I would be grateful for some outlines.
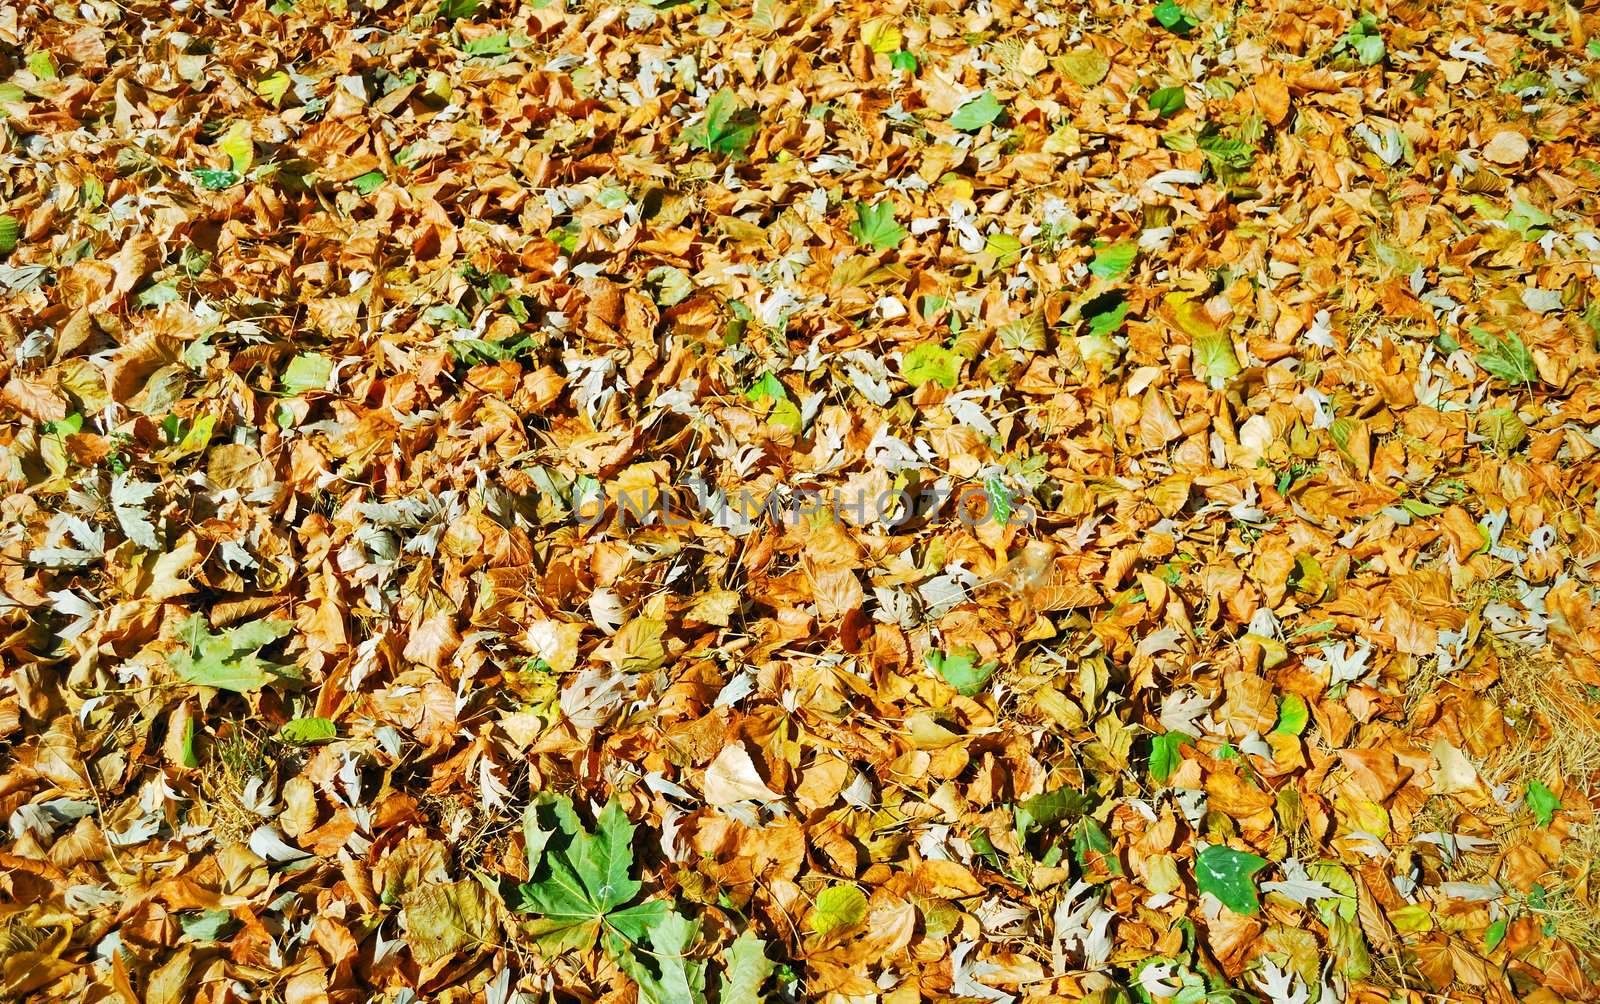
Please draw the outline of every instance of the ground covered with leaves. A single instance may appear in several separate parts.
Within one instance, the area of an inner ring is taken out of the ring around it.
[[[1600,993],[1598,465],[1600,14],[1561,0],[1459,3],[812,2],[415,0],[36,4],[0,4],[0,661],[0,996],[42,1001],[201,1002],[1012,1002],[1594,1001]]]

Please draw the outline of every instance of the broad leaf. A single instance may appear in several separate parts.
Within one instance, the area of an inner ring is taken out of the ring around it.
[[[298,395],[311,391],[320,391],[325,389],[333,370],[333,360],[327,356],[319,353],[302,353],[291,360],[281,379],[284,391],[291,395]]]
[[[756,118],[754,112],[743,107],[730,89],[722,88],[708,101],[705,119],[697,125],[686,131],[686,138],[692,148],[724,155],[734,159],[742,159],[755,135]]]
[[[854,884],[838,884],[826,888],[818,895],[809,919],[810,926],[818,935],[826,935],[836,930],[858,924],[865,919],[868,905],[866,895]]]
[[[1219,845],[1210,845],[1203,849],[1196,858],[1196,880],[1199,891],[1213,895],[1236,914],[1254,915],[1260,908],[1256,887],[1251,877],[1270,863],[1260,856]]]
[[[258,656],[259,649],[293,632],[293,623],[286,620],[258,620],[214,634],[207,631],[205,615],[195,614],[186,621],[180,631],[180,637],[187,647],[171,656],[171,665],[180,678],[191,684],[236,692],[257,690],[281,679],[298,679],[298,674],[292,666],[270,662]]]
[[[849,228],[852,237],[862,246],[869,246],[877,250],[895,249],[907,235],[907,231],[896,222],[892,203],[885,200],[870,206],[857,201],[854,206],[856,218]]]
[[[291,720],[280,729],[279,735],[284,741],[298,745],[304,745],[334,739],[338,734],[337,726],[332,720],[324,717],[305,717]]]
[[[929,667],[941,676],[962,695],[970,697],[982,692],[998,667],[997,663],[992,662],[981,665],[976,664],[976,650],[966,649],[948,654],[935,651],[927,653],[926,659]]]
[[[961,359],[951,350],[935,342],[928,342],[917,346],[906,353],[901,363],[901,376],[915,388],[930,381],[936,382],[947,388],[955,388]]]
[[[1182,761],[1180,746],[1193,742],[1193,738],[1182,732],[1173,731],[1152,737],[1149,767],[1152,778],[1157,784],[1165,784],[1173,772]]]
[[[982,94],[957,108],[949,120],[952,127],[964,131],[974,132],[995,121],[1003,110],[1001,105],[991,92],[985,90]]]
[[[1138,244],[1133,241],[1119,241],[1099,248],[1088,266],[1090,273],[1097,278],[1109,281],[1119,278],[1128,272],[1138,255]]]
[[[1157,21],[1164,27],[1177,34],[1184,35],[1191,31],[1196,25],[1195,20],[1181,7],[1173,0],[1161,0],[1154,9],[1154,15]]]
[[[1539,378],[1537,368],[1531,355],[1519,337],[1513,332],[1498,336],[1480,327],[1472,326],[1469,331],[1480,350],[1476,357],[1477,364],[1494,376],[1510,384],[1530,384]]]
[[[1187,107],[1185,90],[1181,87],[1164,87],[1152,92],[1147,101],[1148,107],[1156,111],[1164,117],[1173,115]]]
[[[1278,721],[1273,731],[1277,734],[1296,736],[1302,734],[1309,721],[1309,710],[1303,698],[1296,694],[1290,694],[1285,696],[1280,704]]]
[[[1034,797],[1015,805],[1013,813],[1018,836],[1024,839],[1037,829],[1070,819],[1079,817],[1093,808],[1097,800],[1094,796],[1071,788],[1063,787]]]
[[[1529,782],[1526,789],[1526,801],[1540,827],[1548,828],[1551,824],[1555,813],[1561,806],[1560,799],[1541,781],[1536,779]]]
[[[747,927],[726,951],[724,969],[720,982],[718,1000],[725,1002],[756,1002],[762,999],[760,989],[777,965],[765,955],[765,942]]]

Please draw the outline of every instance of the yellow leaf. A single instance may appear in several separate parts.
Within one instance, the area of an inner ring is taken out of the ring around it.
[[[882,54],[891,54],[901,49],[903,37],[898,27],[888,18],[875,18],[863,25],[861,32],[862,41],[875,52]]]
[[[259,80],[256,85],[257,93],[264,99],[274,105],[280,103],[293,83],[288,74],[281,70]]]
[[[218,148],[230,158],[231,168],[236,174],[242,175],[247,174],[253,164],[254,154],[249,123],[242,120],[235,122],[228,132],[218,144]]]

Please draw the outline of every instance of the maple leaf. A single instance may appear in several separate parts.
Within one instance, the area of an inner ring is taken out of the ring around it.
[[[685,136],[691,148],[724,155],[733,159],[742,159],[755,136],[756,117],[753,111],[742,106],[731,89],[723,88],[715,93],[708,102],[704,118],[699,125],[686,130]]]
[[[896,221],[893,204],[886,200],[872,205],[856,202],[854,208],[856,219],[850,226],[850,233],[859,244],[879,250],[895,249],[908,234]]]
[[[639,894],[641,883],[631,875],[633,860],[632,839],[636,829],[615,800],[608,802],[597,818],[593,833],[579,820],[570,801],[562,796],[547,796],[533,803],[524,813],[523,826],[530,879],[518,886],[518,911],[537,915],[530,929],[536,940],[554,950],[591,944],[603,935],[617,935],[629,942],[637,942],[645,930],[668,914],[669,904],[664,900],[652,900],[624,907]]]
[[[178,636],[186,647],[171,655],[170,664],[181,679],[194,685],[239,692],[256,690],[281,680],[296,681],[300,679],[299,671],[293,665],[268,661],[259,655],[259,649],[292,633],[294,628],[291,622],[280,620],[260,620],[229,628],[216,635],[208,631],[205,616],[195,613],[183,623]]]

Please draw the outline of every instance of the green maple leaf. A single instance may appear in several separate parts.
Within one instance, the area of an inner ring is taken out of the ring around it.
[[[1210,893],[1236,914],[1254,915],[1260,908],[1256,888],[1251,876],[1267,866],[1269,862],[1260,856],[1219,845],[1210,845],[1201,851],[1196,860],[1196,879],[1199,892]]]
[[[724,155],[734,159],[742,159],[755,135],[756,117],[753,111],[742,106],[733,91],[723,87],[708,101],[705,120],[687,130],[686,138],[691,148]]]
[[[896,222],[892,203],[886,200],[870,206],[858,201],[854,205],[856,220],[850,226],[849,231],[858,244],[880,250],[895,249],[907,235],[907,231]]]
[[[1528,783],[1526,791],[1526,801],[1540,827],[1548,828],[1554,819],[1554,815],[1561,805],[1560,798],[1540,780],[1533,780]]]
[[[595,830],[591,833],[579,819],[570,800],[563,796],[546,796],[533,804],[523,816],[530,880],[520,885],[518,911],[537,915],[531,930],[539,944],[554,951],[593,944],[603,932],[608,941],[634,944],[670,912],[666,900],[653,900],[626,907],[641,891],[641,882],[631,875],[633,863],[632,839],[636,829],[616,801],[609,802],[597,817]]]
[[[196,614],[185,621],[179,632],[180,639],[187,647],[170,657],[170,663],[180,678],[191,684],[236,692],[257,690],[281,679],[298,679],[298,673],[292,665],[274,663],[260,657],[259,649],[293,632],[293,624],[285,620],[258,620],[227,629],[219,634],[209,633],[204,615]]]

